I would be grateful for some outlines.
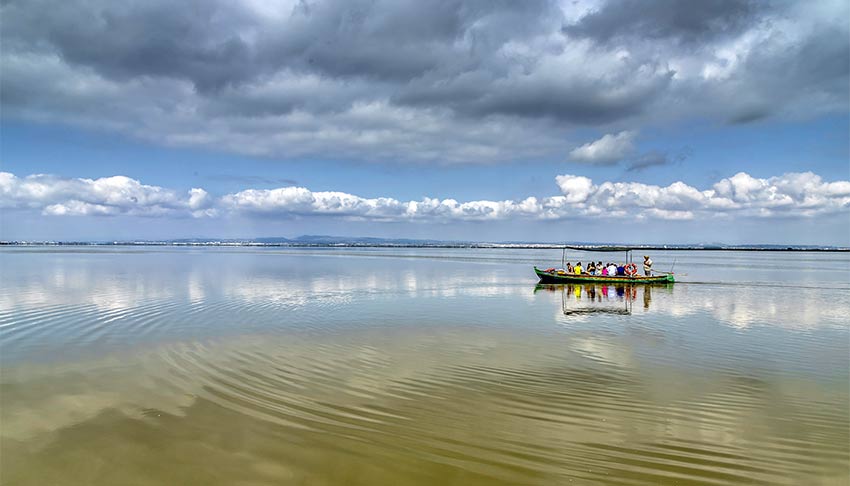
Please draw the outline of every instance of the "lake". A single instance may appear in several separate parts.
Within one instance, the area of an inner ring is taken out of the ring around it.
[[[656,269],[675,271],[678,283],[662,287],[538,286],[531,266],[560,266],[561,250],[352,248],[8,247],[0,249],[0,481],[6,485],[82,484],[315,485],[547,485],[766,484],[847,485],[850,479],[850,253],[681,251],[651,251]],[[592,255],[571,251],[568,259],[588,261]],[[623,257],[596,253],[594,261]]]

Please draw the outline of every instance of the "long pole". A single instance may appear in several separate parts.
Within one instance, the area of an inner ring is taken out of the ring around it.
[[[566,269],[565,264],[565,252],[566,248],[565,246],[562,250],[562,264],[561,268],[564,269]]]

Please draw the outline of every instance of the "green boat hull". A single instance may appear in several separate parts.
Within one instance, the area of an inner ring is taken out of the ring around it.
[[[674,283],[674,276],[670,274],[650,276],[643,276],[639,275],[631,276],[605,276],[583,275],[570,274],[560,275],[553,272],[551,273],[538,269],[535,265],[534,269],[541,283],[549,283],[553,284],[566,283],[590,283],[633,284],[645,284]]]

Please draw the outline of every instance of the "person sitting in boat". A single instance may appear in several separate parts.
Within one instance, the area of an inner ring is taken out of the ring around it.
[[[601,261],[598,261],[596,267],[596,275],[601,276],[602,274],[603,266]]]
[[[587,268],[587,274],[590,275],[595,275],[595,263],[591,261],[591,262],[588,263]]]
[[[581,275],[583,271],[581,262],[577,262],[576,266],[574,267],[574,271],[576,275]]]
[[[567,262],[567,265],[566,270],[568,274],[572,274],[574,271],[573,267],[571,263]]]
[[[648,255],[645,255],[644,258],[644,265],[643,263],[645,276],[651,276],[651,273],[652,261]]]
[[[618,275],[618,269],[616,264],[614,263],[609,263],[608,266],[608,275],[613,276],[614,276]]]
[[[625,274],[625,266],[624,264],[622,265],[617,265],[617,273],[615,273],[619,276],[624,276]]]
[[[602,268],[601,273],[602,276],[608,276],[608,267],[607,265],[600,267]]]

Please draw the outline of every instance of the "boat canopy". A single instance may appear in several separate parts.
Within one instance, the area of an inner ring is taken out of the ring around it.
[[[637,250],[646,249],[639,247],[617,246],[607,246],[603,245],[597,246],[576,246],[564,245],[562,253],[562,267],[566,267],[566,251],[567,249],[586,252],[625,252],[625,259],[627,263],[633,263],[632,255],[632,251]]]

